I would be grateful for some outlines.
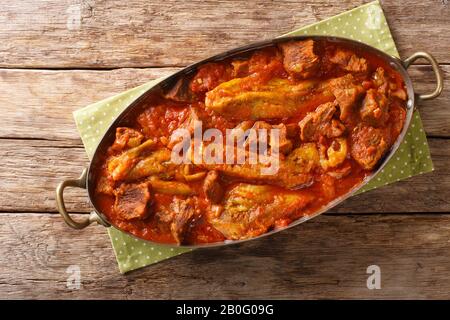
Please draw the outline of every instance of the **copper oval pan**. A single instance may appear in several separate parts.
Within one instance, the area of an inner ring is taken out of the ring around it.
[[[256,239],[274,234],[288,228],[293,227],[325,212],[353,195],[381,171],[398,148],[404,137],[411,121],[415,105],[421,101],[435,98],[440,95],[443,88],[443,82],[437,61],[427,52],[417,52],[403,61],[366,44],[343,38],[324,36],[293,36],[273,39],[252,44],[225,52],[200,61],[185,68],[162,80],[127,107],[110,126],[98,145],[88,169],[85,169],[79,179],[66,180],[60,183],[56,190],[57,208],[67,224],[71,227],[77,229],[83,229],[95,221],[107,227],[112,225],[106,216],[96,206],[92,200],[94,193],[94,169],[98,165],[100,157],[105,151],[114,138],[116,126],[123,125],[143,107],[143,103],[149,96],[157,90],[165,90],[172,87],[181,78],[192,76],[197,67],[207,62],[220,61],[232,57],[238,57],[255,50],[292,40],[303,40],[307,39],[324,40],[353,47],[373,54],[381,58],[402,76],[407,90],[406,117],[402,132],[383,159],[376,170],[361,183],[355,186],[346,194],[332,201],[315,213],[298,219],[285,228],[274,230],[253,238],[244,240],[228,240],[220,242],[197,245],[181,245],[158,243],[141,239],[150,243],[172,247],[197,248],[222,246]],[[93,212],[84,221],[76,221],[72,219],[65,208],[63,194],[65,187],[77,187],[87,189],[89,198],[94,208]],[[436,88],[431,94],[415,94],[412,82],[407,70],[411,63],[420,58],[424,58],[430,62],[436,77]]]

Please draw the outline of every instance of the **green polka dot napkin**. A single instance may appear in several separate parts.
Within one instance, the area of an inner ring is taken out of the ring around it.
[[[285,35],[334,35],[358,40],[378,48],[394,56],[399,56],[379,2],[375,1],[306,27],[301,28]],[[382,172],[359,192],[362,192],[413,176],[434,170],[425,134],[419,114],[416,110],[404,141],[396,153],[386,166]],[[143,93],[161,80],[155,80],[135,88],[90,105],[74,112],[74,117],[88,156],[92,157],[95,148],[109,125],[122,110]],[[155,263],[191,250],[154,245],[134,238],[112,227],[108,229],[119,266],[119,270],[123,273]]]

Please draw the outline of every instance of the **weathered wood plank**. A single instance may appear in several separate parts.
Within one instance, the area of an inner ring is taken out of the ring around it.
[[[0,70],[0,104],[2,112],[3,121],[0,131],[0,137],[31,138],[65,140],[69,139],[81,145],[72,114],[72,111],[157,78],[171,73],[177,70],[172,68],[149,68],[147,69],[120,69],[109,71],[94,71],[90,70],[62,71],[16,70]]]
[[[0,66],[9,67],[45,68],[49,67],[68,68],[92,67],[102,68],[185,65],[215,53],[254,41],[271,38],[355,7],[366,2],[362,0],[330,2],[322,0],[316,0],[305,3],[297,1],[210,1],[148,1],[144,0],[122,1],[85,1],[55,0],[43,2],[27,0],[18,2],[6,2],[1,5],[0,29]],[[450,36],[447,29],[450,22],[450,5],[445,1],[416,1],[405,3],[396,1],[382,1],[382,5],[401,53],[405,57],[418,50],[428,49],[442,62],[449,62],[448,47]]]
[[[440,96],[437,99],[421,102],[417,105],[427,134],[433,136],[450,137],[450,66],[441,66],[441,69],[444,80],[444,88]],[[416,93],[430,93],[434,91],[436,84],[434,73],[432,71],[431,66],[411,66],[409,72],[413,82],[414,89]]]
[[[65,226],[58,217],[44,214],[2,214],[0,218],[0,256],[4,257],[0,262],[0,298],[29,298],[46,299],[77,298],[144,299],[275,298],[301,299],[322,298],[450,298],[450,261],[448,255],[450,248],[450,216],[434,214],[418,215],[323,216],[272,237],[249,242],[243,245],[197,251],[179,256],[123,276],[119,274],[104,227],[92,226],[83,231],[74,231]],[[366,270],[369,265],[378,265],[381,270],[381,290],[368,290],[366,286],[367,277]],[[81,290],[69,290],[66,286],[68,275],[67,268],[72,265],[80,266]]]
[[[54,191],[57,183],[64,179],[78,177],[84,167],[88,164],[88,160],[83,149],[55,141],[11,140],[0,140],[0,168],[0,212],[56,212]],[[434,172],[409,179],[350,199],[331,212],[343,213],[361,213],[450,212],[450,174],[448,170],[450,163],[450,140],[442,139],[430,139],[432,157],[436,168]],[[84,189],[67,189],[67,208],[74,212],[88,212],[91,208]]]
[[[17,138],[34,138],[58,140],[70,140],[74,143],[81,144],[72,116],[73,111],[89,104],[161,76],[167,75],[177,70],[173,68],[150,68],[148,69],[121,69],[110,71],[96,71],[88,70],[66,71],[10,70],[0,69],[0,103],[3,121],[0,127],[0,137]],[[429,135],[450,137],[450,108],[446,107],[450,105],[450,90],[445,90],[441,96],[434,100],[424,102],[419,107],[423,117],[426,131]],[[411,71],[417,92],[432,92],[434,84],[434,76],[429,66],[412,66]],[[442,66],[445,79],[444,86],[450,88],[450,66]]]

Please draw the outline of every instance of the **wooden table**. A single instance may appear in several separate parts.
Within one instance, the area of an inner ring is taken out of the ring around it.
[[[150,0],[114,1],[24,0],[4,2],[0,6],[0,101],[2,117],[0,135],[0,298],[295,298],[450,298],[450,116],[450,4],[446,1],[382,1],[382,5],[403,58],[418,50],[429,50],[441,64],[446,87],[440,98],[419,105],[428,137],[435,168],[433,173],[415,177],[350,199],[331,212],[302,225],[272,237],[238,246],[195,251],[125,275],[120,275],[106,231],[102,226],[92,226],[82,231],[74,231],[65,225],[55,208],[54,188],[61,179],[78,176],[88,162],[72,118],[72,111],[96,101],[174,71],[187,64],[221,51],[256,40],[266,39],[331,16],[361,4],[366,1],[338,1],[334,4],[321,0],[307,1],[154,1]],[[435,81],[429,65],[416,64],[411,69],[417,91],[430,91]],[[79,215],[89,212],[89,205],[84,192],[69,191],[68,209]],[[381,290],[369,290],[366,286],[368,265],[378,265],[381,269]],[[72,265],[80,266],[82,288],[78,290],[67,289],[67,268]]]

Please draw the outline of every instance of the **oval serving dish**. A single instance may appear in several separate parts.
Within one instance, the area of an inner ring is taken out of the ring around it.
[[[442,92],[442,77],[436,61],[428,52],[417,52],[403,61],[387,54],[375,48],[362,43],[342,38],[323,36],[295,36],[274,39],[257,43],[234,49],[198,62],[185,68],[162,80],[129,105],[115,120],[104,135],[96,150],[88,168],[84,170],[78,179],[65,180],[59,184],[56,190],[56,197],[58,209],[67,224],[71,227],[77,229],[83,229],[94,221],[107,227],[113,226],[132,235],[137,236],[120,227],[109,218],[95,200],[96,194],[96,176],[98,169],[104,162],[104,157],[115,138],[117,128],[125,126],[135,121],[136,116],[148,106],[147,101],[158,92],[168,92],[184,79],[191,79],[201,66],[207,63],[221,62],[235,58],[246,57],[254,51],[270,47],[278,46],[288,42],[305,40],[322,41],[353,48],[359,52],[366,52],[378,59],[398,73],[403,80],[406,93],[406,115],[401,132],[374,169],[359,183],[350,188],[348,192],[335,198],[317,210],[292,221],[288,225],[269,230],[262,234],[244,239],[227,239],[222,241],[196,244],[173,243],[145,240],[154,243],[172,246],[191,248],[218,246],[227,245],[255,239],[276,233],[304,222],[326,211],[340,203],[354,194],[365,185],[376,175],[380,172],[398,148],[404,137],[411,121],[415,105],[421,101],[435,98]],[[436,88],[431,94],[418,94],[414,92],[412,82],[407,70],[411,63],[420,58],[424,58],[430,62],[436,77]],[[68,213],[64,204],[64,191],[65,187],[76,187],[86,189],[94,210],[85,221],[75,221]]]

